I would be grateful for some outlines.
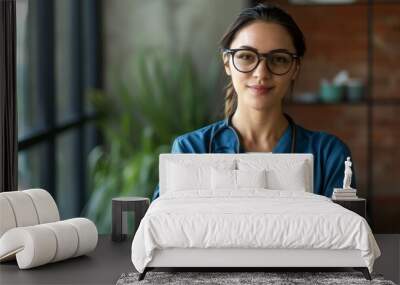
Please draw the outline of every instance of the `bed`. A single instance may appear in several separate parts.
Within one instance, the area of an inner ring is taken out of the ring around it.
[[[212,267],[236,268],[242,271],[246,268],[295,267],[351,267],[362,271],[366,279],[370,279],[374,261],[381,254],[369,226],[365,219],[333,202],[328,198],[313,193],[313,154],[161,154],[159,163],[160,197],[153,202],[141,222],[132,242],[132,262],[140,274],[139,280],[143,279],[148,271],[155,268]]]

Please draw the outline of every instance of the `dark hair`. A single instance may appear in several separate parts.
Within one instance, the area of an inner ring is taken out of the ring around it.
[[[292,39],[297,54],[302,58],[306,52],[306,48],[304,36],[302,32],[291,16],[277,5],[264,3],[266,4],[259,4],[253,7],[247,8],[242,11],[223,36],[220,42],[220,46],[221,50],[229,48],[237,32],[246,25],[257,20],[278,24],[286,28]],[[232,80],[226,85],[225,104],[225,116],[228,117],[232,115],[235,111],[237,106],[237,95],[233,87]],[[291,88],[293,90],[293,82]]]

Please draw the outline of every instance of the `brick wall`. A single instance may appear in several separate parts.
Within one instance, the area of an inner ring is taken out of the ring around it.
[[[354,163],[354,170],[357,180],[357,187],[360,195],[365,197],[366,193],[367,171],[366,167],[367,141],[367,127],[365,123],[367,114],[366,107],[361,105],[350,108],[344,108],[340,105],[335,105],[322,104],[318,105],[290,105],[286,107],[287,112],[292,116],[295,122],[309,129],[316,130],[322,130],[336,135],[348,145],[352,153],[352,159]]]
[[[373,3],[374,22],[373,27],[373,86],[371,95],[374,101],[372,130],[373,160],[372,194],[368,199],[375,233],[400,233],[400,163],[400,86],[400,1],[389,3]],[[368,22],[366,1],[351,5],[288,5],[287,0],[275,1],[290,13],[304,32],[308,49],[303,63],[302,72],[296,86],[294,97],[303,92],[318,92],[321,78],[331,79],[340,70],[346,69],[352,77],[362,78],[366,83],[368,72]],[[358,184],[359,195],[365,197],[367,193],[368,126],[367,121],[368,104],[365,102],[357,104],[346,103],[331,105],[318,104],[312,105],[302,105],[296,104],[287,106],[287,110],[299,124],[311,129],[327,131],[336,135],[348,144],[352,152]]]
[[[375,223],[375,229],[377,232],[400,233],[400,151],[399,147],[400,143],[400,93],[399,89],[400,77],[400,0],[397,4],[385,5],[374,5],[374,24],[373,28],[374,32],[373,41],[374,46],[373,61],[374,66],[373,71],[373,85],[372,96],[376,105],[373,110],[373,189],[372,212]],[[390,100],[391,102],[382,103],[382,100]]]
[[[373,55],[374,57],[374,67],[373,71],[374,85],[372,94],[374,99],[391,99],[395,98],[400,101],[400,93],[399,89],[400,77],[400,1],[397,1],[398,4],[374,5],[374,37],[373,35],[374,51]]]

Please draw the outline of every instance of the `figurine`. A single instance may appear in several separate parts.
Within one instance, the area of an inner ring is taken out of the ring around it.
[[[345,166],[344,176],[343,185],[343,189],[352,189],[350,185],[351,185],[352,175],[352,169],[351,171],[352,162],[350,161],[350,157],[347,157],[347,160],[344,162]]]

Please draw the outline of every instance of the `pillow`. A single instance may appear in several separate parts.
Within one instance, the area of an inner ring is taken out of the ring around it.
[[[168,167],[168,172],[167,187],[172,191],[180,191],[198,189],[205,189],[210,188],[210,182],[209,175],[210,168],[206,167],[198,167],[194,166],[190,167],[175,163],[170,163]]]
[[[237,180],[236,178],[238,188],[267,188],[267,177],[266,175],[267,173],[265,169],[261,169],[263,170],[236,170]]]
[[[235,169],[235,161],[232,160],[228,161],[223,160],[221,161],[215,161],[207,164],[195,164],[188,161],[180,161],[175,162],[169,161],[167,165],[167,170],[168,176],[166,180],[167,184],[167,188],[171,191],[199,190],[211,190],[211,169]]]
[[[308,162],[304,160],[300,161],[296,160],[283,160],[267,161],[259,159],[246,160],[240,159],[238,161],[238,169],[243,170],[252,171],[262,169],[266,169],[266,181],[268,189],[279,190],[306,191],[311,188],[311,182],[309,178]]]
[[[227,189],[232,190],[236,189],[236,170],[229,170],[211,168],[211,180],[212,186],[210,187],[214,190],[221,189]]]
[[[266,188],[267,185],[266,180],[266,170],[228,170],[218,169],[212,168],[211,173],[211,178],[212,184],[211,188],[214,190],[223,189],[237,190],[241,188]]]
[[[293,164],[290,168],[280,169],[272,169],[267,172],[267,182],[268,188],[276,190],[280,190],[301,191],[305,192],[308,187],[308,180],[306,163],[304,162]]]

